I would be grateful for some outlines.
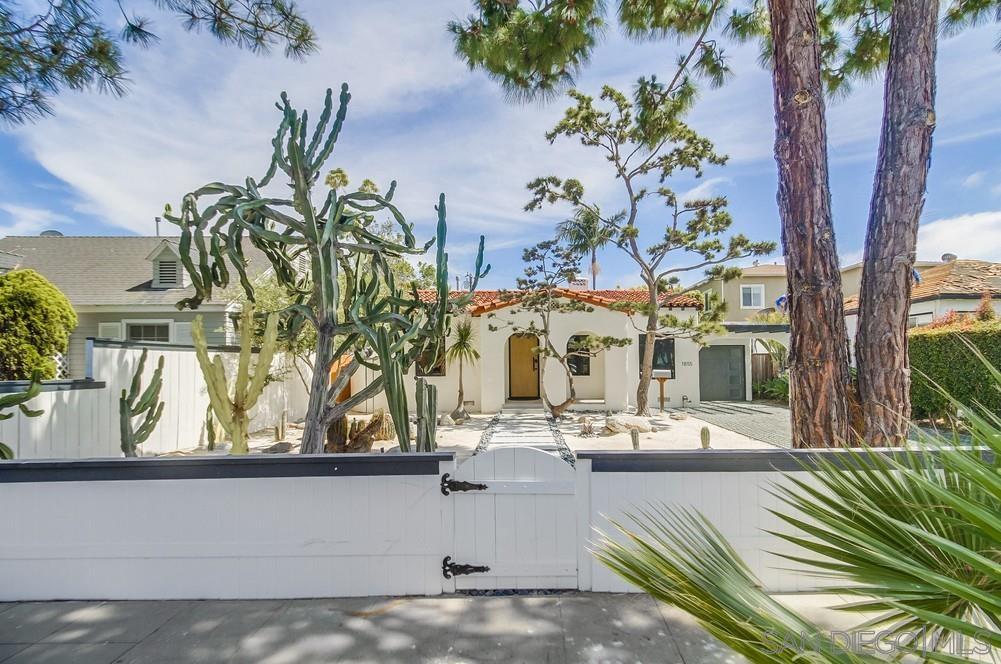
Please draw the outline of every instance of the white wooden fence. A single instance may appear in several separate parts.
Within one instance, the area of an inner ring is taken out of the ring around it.
[[[785,530],[786,526],[766,510],[778,504],[767,491],[769,484],[816,452],[769,450],[685,452],[581,452],[574,468],[550,452],[521,447],[491,449],[457,465],[453,453],[219,457],[0,462],[0,503],[8,514],[0,544],[0,600],[49,599],[274,598],[434,594],[472,589],[574,589],[617,592],[633,590],[597,563],[589,553],[596,529],[611,533],[609,521],[653,503],[690,507],[707,515],[731,541],[769,591],[807,591],[817,588],[816,579],[791,571],[792,564],[768,552],[793,549],[761,529]]]
[[[119,399],[122,389],[128,390],[144,347],[127,343],[96,340],[89,347],[89,381],[55,381],[27,405],[45,411],[41,417],[27,418],[19,412],[13,418],[0,422],[0,440],[12,448],[19,459],[120,457]],[[165,358],[161,399],[165,403],[163,415],[153,433],[140,449],[145,455],[194,448],[205,441],[205,417],[208,399],[204,382],[192,346],[150,345],[142,385],[148,385],[160,356]],[[304,417],[308,397],[298,375],[292,369],[284,380],[268,384],[254,412],[251,427],[253,431],[274,427],[280,420],[284,411],[289,422]],[[238,354],[231,349],[217,349],[229,367],[234,368]],[[279,370],[284,358],[276,358],[274,369]]]

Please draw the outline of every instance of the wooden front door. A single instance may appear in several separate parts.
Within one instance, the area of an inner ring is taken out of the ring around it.
[[[539,388],[539,359],[534,351],[539,345],[538,337],[531,335],[520,335],[512,335],[509,339],[509,399],[538,399],[540,395]]]

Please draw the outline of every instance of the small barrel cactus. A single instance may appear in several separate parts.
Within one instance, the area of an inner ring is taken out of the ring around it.
[[[700,429],[701,449],[710,449],[710,431],[708,427],[704,426]]]

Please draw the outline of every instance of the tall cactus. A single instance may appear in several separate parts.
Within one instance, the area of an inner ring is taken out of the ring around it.
[[[25,417],[37,417],[43,414],[44,410],[32,410],[27,407],[27,402],[35,398],[41,391],[41,372],[37,370],[33,372],[28,387],[24,392],[12,393],[0,396],[0,421],[12,418],[17,413],[4,413],[6,409],[17,407]],[[13,449],[0,441],[0,460],[9,460],[15,457]]]
[[[248,449],[250,414],[264,389],[277,343],[278,329],[278,314],[268,314],[263,338],[252,375],[251,368],[254,316],[252,305],[247,305],[242,314],[240,324],[240,349],[237,370],[232,388],[230,388],[226,370],[221,356],[217,354],[210,359],[201,315],[196,316],[192,325],[192,335],[197,359],[205,380],[212,410],[221,425],[231,438],[231,454],[248,454]]]
[[[417,437],[416,444],[418,452],[431,452],[436,450],[437,402],[437,386],[428,383],[424,378],[418,378],[417,382],[416,395],[417,419]]]
[[[149,349],[144,349],[141,355],[128,392],[123,389],[120,395],[119,406],[121,449],[126,457],[137,457],[137,447],[145,442],[156,426],[163,412],[164,402],[159,401],[164,363],[164,356],[160,356],[151,381],[145,390],[141,390],[141,382]],[[137,430],[134,426],[134,418],[145,413],[144,419]]]
[[[165,218],[180,227],[179,253],[196,294],[178,303],[178,308],[196,308],[218,288],[226,288],[234,271],[249,300],[254,302],[254,285],[247,276],[243,245],[248,242],[268,258],[276,279],[295,303],[281,312],[281,335],[294,336],[307,324],[317,331],[313,370],[301,452],[321,453],[327,428],[345,413],[385,388],[400,441],[408,428],[403,383],[392,377],[406,373],[432,339],[443,338],[449,312],[468,303],[472,295],[449,299],[447,261],[444,249],[446,230],[444,196],[439,197],[437,238],[418,246],[411,225],[392,202],[396,187],[395,180],[384,195],[363,184],[359,190],[347,192],[347,180],[341,173],[329,179],[322,205],[314,204],[313,191],[332,152],[346,116],[350,96],[344,84],[335,113],[330,89],[315,127],[310,132],[307,113],[295,111],[284,92],[278,107],[283,117],[272,140],[273,152],[270,166],[261,180],[248,177],[242,185],[213,182],[185,196],[177,216],[167,207]],[[405,255],[423,255],[437,242],[437,296],[434,303],[422,303],[414,286],[395,283],[389,262]],[[380,370],[380,376],[339,404],[335,399],[361,365]],[[403,236],[402,242],[389,241],[375,232],[376,214],[386,211],[397,223]],[[272,196],[261,193],[281,170],[291,190],[290,196]],[[345,353],[354,357],[331,382],[329,368]],[[481,236],[472,288],[487,271],[482,264],[483,240]],[[309,267],[305,275],[299,268],[301,257]]]

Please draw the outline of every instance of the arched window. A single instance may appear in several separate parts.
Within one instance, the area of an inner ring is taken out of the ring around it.
[[[590,362],[592,358],[588,355],[569,354],[567,358],[568,365],[573,376],[589,376],[591,372]],[[587,335],[572,335],[568,341],[567,348],[568,353],[572,353],[576,349],[587,349]]]

